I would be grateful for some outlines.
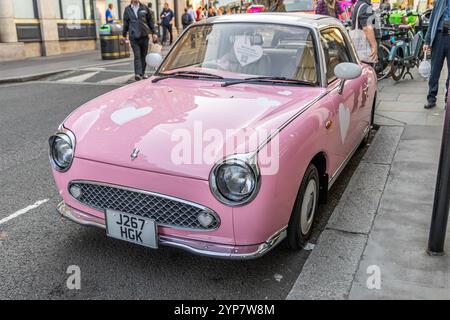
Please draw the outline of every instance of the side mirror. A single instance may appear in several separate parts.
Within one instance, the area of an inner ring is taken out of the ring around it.
[[[354,63],[344,62],[339,64],[334,68],[334,73],[337,78],[341,79],[341,81],[339,89],[339,94],[342,94],[344,87],[345,81],[357,78],[361,75],[362,71],[362,69],[360,65]]]
[[[151,53],[146,56],[146,61],[147,65],[156,69],[157,68],[158,68],[161,63],[163,59],[162,56],[158,53]]]

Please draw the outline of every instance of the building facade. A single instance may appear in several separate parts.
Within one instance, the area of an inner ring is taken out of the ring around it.
[[[114,9],[114,18],[120,21],[125,7],[130,4],[130,0],[0,0],[0,61],[15,60],[41,56],[48,56],[74,52],[93,50],[98,48],[98,31],[101,24],[105,22],[105,12],[108,5],[112,2]],[[165,1],[172,7],[176,13],[175,26],[180,29],[178,25],[181,15],[186,4],[186,0],[140,0],[146,4],[151,3],[157,19]]]

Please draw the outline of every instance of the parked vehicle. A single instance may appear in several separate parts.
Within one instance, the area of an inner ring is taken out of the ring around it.
[[[377,86],[376,74],[371,67],[359,62],[346,30],[337,19],[305,14],[259,14],[215,17],[190,25],[177,40],[152,77],[115,90],[89,101],[68,116],[49,140],[51,165],[58,190],[63,200],[57,207],[61,215],[80,224],[105,228],[108,236],[152,248],[166,245],[213,257],[244,259],[260,257],[285,239],[292,249],[301,249],[311,234],[319,204],[326,201],[328,192],[357,148],[367,139],[372,125]],[[147,59],[151,63],[157,60],[154,53]]]

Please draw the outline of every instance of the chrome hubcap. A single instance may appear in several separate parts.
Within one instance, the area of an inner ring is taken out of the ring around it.
[[[302,203],[300,217],[300,225],[302,234],[307,234],[311,228],[317,203],[317,197],[316,190],[317,186],[315,180],[310,180],[305,191]]]

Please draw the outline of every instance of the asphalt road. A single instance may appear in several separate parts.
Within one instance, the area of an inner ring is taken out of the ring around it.
[[[21,215],[0,224],[0,299],[224,299],[284,299],[298,276],[308,255],[308,251],[293,252],[288,250],[284,243],[261,259],[250,261],[227,261],[196,256],[173,248],[162,247],[156,251],[108,238],[103,230],[83,227],[61,218],[54,209],[60,199],[53,182],[47,154],[47,139],[70,112],[85,101],[118,87],[103,84],[67,83],[50,81],[0,86],[0,221],[16,212]],[[364,152],[362,149],[357,153],[332,190],[329,204],[321,207],[311,242],[315,242]],[[66,286],[67,268],[72,265],[80,266],[81,273],[81,290],[69,290]],[[36,207],[29,206],[47,200]]]

